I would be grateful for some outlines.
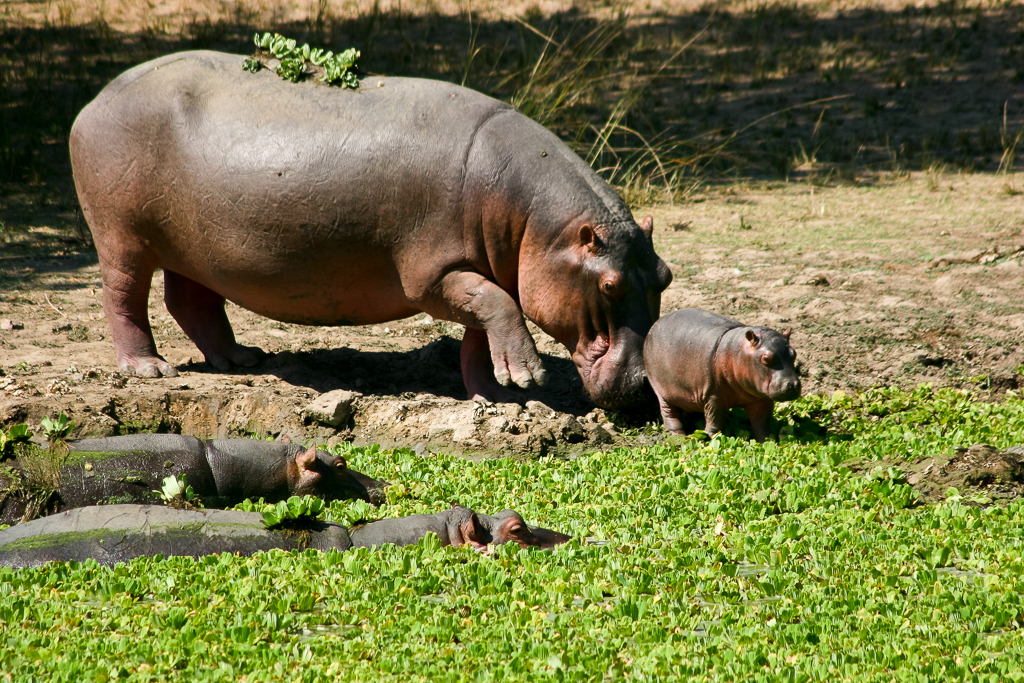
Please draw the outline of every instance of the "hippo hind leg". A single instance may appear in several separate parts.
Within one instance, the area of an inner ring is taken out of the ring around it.
[[[103,307],[110,326],[118,367],[122,372],[143,377],[178,376],[176,369],[158,354],[148,317],[148,300],[154,267],[147,265],[134,268],[129,272],[118,268],[101,254],[101,272],[103,283]],[[146,259],[123,259],[128,263],[141,263]]]
[[[166,308],[185,333],[204,355],[208,363],[221,371],[228,371],[234,366],[252,367],[258,364],[266,355],[261,349],[237,344],[224,308],[225,298],[212,290],[180,274],[164,269]]]

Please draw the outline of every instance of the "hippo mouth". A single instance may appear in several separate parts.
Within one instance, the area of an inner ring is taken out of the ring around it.
[[[623,408],[637,403],[641,400],[644,377],[642,354],[629,354],[628,345],[621,339],[613,345],[605,335],[597,335],[591,343],[581,340],[572,356],[588,393],[595,404],[603,408],[614,410]],[[637,349],[642,349],[642,344],[636,344]]]
[[[351,488],[356,492],[359,498],[368,502],[378,507],[386,502],[385,488],[390,485],[390,482],[378,480],[353,470],[348,470]]]
[[[801,393],[801,382],[797,380],[786,383],[776,391],[771,393],[770,398],[775,401],[780,402],[784,402],[794,400],[800,397]]]

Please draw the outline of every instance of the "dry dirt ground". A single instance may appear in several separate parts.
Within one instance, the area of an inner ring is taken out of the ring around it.
[[[204,436],[242,434],[405,446],[474,454],[559,452],[621,443],[621,416],[609,416],[588,402],[567,351],[533,327],[551,378],[547,387],[523,394],[522,405],[466,402],[459,367],[460,326],[420,317],[372,327],[324,328],[279,324],[229,304],[228,313],[240,343],[263,347],[271,356],[255,369],[221,374],[208,365],[163,308],[160,273],[155,278],[149,311],[159,349],[181,372],[177,378],[145,379],[119,376],[101,304],[102,286],[94,250],[43,225],[0,244],[0,423],[30,422],[64,411],[76,421],[75,436],[99,436],[142,430],[178,431]],[[881,385],[912,387],[922,382],[968,388],[992,400],[1019,387],[1024,369],[1024,207],[1024,179],[1016,176],[919,174],[882,176],[846,186],[817,187],[807,182],[736,184],[705,188],[686,203],[639,208],[635,215],[654,215],[656,248],[673,269],[674,281],[663,298],[663,312],[691,305],[792,332],[803,368],[805,393],[858,390]],[[351,409],[336,428],[323,423],[310,407],[322,393],[347,389]]]

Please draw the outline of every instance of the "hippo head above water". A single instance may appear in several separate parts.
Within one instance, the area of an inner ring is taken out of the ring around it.
[[[596,405],[613,410],[638,402],[644,381],[643,344],[645,336],[659,315],[661,294],[671,282],[672,275],[664,261],[655,253],[652,238],[654,220],[648,215],[639,226],[631,220],[621,220],[610,226],[587,222],[566,230],[561,239],[572,245],[558,245],[558,257],[523,259],[527,265],[520,270],[520,301],[525,314],[570,351],[588,393]],[[560,286],[566,279],[578,283],[573,289]],[[531,246],[527,240],[523,251],[528,254]]]
[[[317,450],[313,444],[305,451],[299,453],[287,463],[287,473],[288,487],[292,495],[315,495],[330,500],[355,497],[367,500],[376,506],[385,502],[384,486],[388,484],[373,479],[354,470],[349,469],[345,458],[323,451]]]

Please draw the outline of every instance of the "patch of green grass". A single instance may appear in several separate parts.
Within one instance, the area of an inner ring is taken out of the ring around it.
[[[966,505],[957,495],[938,505],[921,505],[896,470],[883,466],[862,477],[839,465],[850,458],[901,460],[985,441],[1001,447],[1024,442],[1024,401],[1014,396],[1000,403],[980,403],[964,392],[921,387],[911,392],[881,389],[855,395],[809,396],[779,407],[782,441],[759,444],[734,438],[679,439],[581,455],[573,460],[487,460],[476,464],[441,454],[422,457],[407,449],[339,447],[353,468],[393,482],[383,517],[438,511],[455,501],[485,512],[514,507],[530,522],[570,533],[579,539],[551,553],[504,546],[485,556],[464,548],[439,548],[435,537],[413,547],[326,553],[273,551],[249,557],[143,559],[109,569],[87,562],[0,573],[0,669],[20,680],[342,680],[562,680],[647,679],[859,681],[1016,680],[1023,651],[1017,634],[1024,620],[1024,503],[985,507]],[[348,520],[356,503],[331,502],[329,519]]]

